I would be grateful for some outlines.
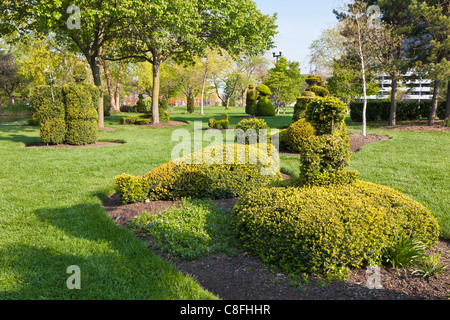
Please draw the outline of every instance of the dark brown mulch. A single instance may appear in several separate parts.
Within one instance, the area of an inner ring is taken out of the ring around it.
[[[246,253],[231,258],[223,255],[205,257],[199,260],[190,261],[176,260],[156,249],[148,239],[143,239],[151,250],[168,260],[183,273],[192,275],[204,288],[225,300],[446,300],[450,299],[450,275],[449,271],[432,276],[429,280],[413,274],[413,270],[399,270],[381,267],[379,271],[379,277],[382,288],[378,289],[369,289],[368,281],[374,274],[365,269],[352,270],[349,276],[343,281],[329,281],[323,278],[301,275],[295,281],[278,270],[271,270],[258,258]],[[174,201],[160,201],[123,205],[116,193],[104,202],[104,208],[108,215],[119,225],[126,228],[129,220],[145,211],[157,214],[170,207],[179,203]],[[450,243],[446,240],[440,240],[437,246],[429,253],[438,253],[442,255],[440,262],[445,265],[450,266]],[[363,145],[388,138],[377,135],[364,138],[354,133],[352,137],[354,150],[358,149]],[[233,198],[214,201],[219,206],[232,209],[240,198]],[[283,175],[283,179],[289,179],[288,175]]]
[[[450,276],[448,272],[435,275],[428,280],[413,274],[413,270],[404,270],[398,271],[392,268],[380,268],[380,275],[381,289],[368,289],[368,279],[374,274],[364,269],[352,270],[348,278],[344,281],[329,281],[320,277],[306,276],[302,275],[295,281],[278,270],[271,270],[258,258],[246,253],[233,257],[222,255],[205,257],[199,260],[190,261],[174,260],[170,255],[159,252],[148,239],[142,239],[155,253],[168,260],[183,273],[193,275],[203,287],[225,300],[442,300],[449,299],[450,289]],[[129,220],[143,212],[159,213],[168,208],[179,203],[175,201],[158,201],[123,205],[115,193],[105,201],[104,208],[107,213],[118,225],[127,228]],[[450,265],[450,242],[441,239],[432,253],[441,253],[441,264]],[[239,199],[235,198],[215,201],[218,206],[232,209]]]
[[[408,121],[402,123],[402,124],[394,126],[384,126],[376,127],[380,129],[395,130],[411,131],[426,132],[450,132],[450,127],[444,127],[443,125],[443,121],[441,120],[436,120],[433,126],[428,126],[427,121],[410,121],[411,122],[415,122],[412,124],[408,124]],[[417,122],[421,123],[417,125]]]

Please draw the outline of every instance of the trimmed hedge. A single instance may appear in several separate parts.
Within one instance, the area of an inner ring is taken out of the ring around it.
[[[309,272],[313,273],[332,272],[361,267],[374,263],[380,263],[383,250],[393,245],[395,234],[407,235],[411,234],[430,248],[436,244],[439,236],[439,226],[436,218],[424,207],[412,199],[391,188],[359,180],[352,184],[326,187],[284,188],[278,187],[257,189],[243,196],[234,207],[232,214],[232,227],[246,250],[262,258],[266,263],[278,265],[287,272]]]
[[[304,183],[310,185],[314,185],[321,184],[321,181],[325,179],[327,175],[332,175],[340,172],[346,168],[349,164],[351,155],[348,142],[342,138],[332,135],[325,135],[321,136],[315,136],[305,139],[300,150],[300,176]]]
[[[62,87],[64,101],[66,118],[65,118],[67,130],[66,131],[66,143],[74,145],[85,145],[95,143],[98,137],[98,132],[97,123],[98,115],[96,110],[97,106],[93,100],[94,96],[92,88],[90,85],[81,83],[71,83]],[[95,95],[99,96],[98,91]]]
[[[270,159],[264,153],[260,154],[257,147],[248,145],[240,147],[233,145],[229,146],[224,145],[206,148],[176,161],[171,161],[155,169],[141,177],[136,177],[125,174],[115,177],[116,190],[124,203],[142,202],[147,199],[154,200],[177,200],[184,197],[220,199],[238,197],[254,189],[267,185],[276,181],[281,181],[281,174],[278,166],[274,167],[270,165]],[[254,164],[249,160],[252,155],[256,156]],[[227,156],[234,156],[234,161],[228,161]],[[262,172],[264,168],[268,172]]]
[[[248,115],[254,115],[256,111],[256,106],[259,94],[258,92],[253,85],[249,85],[248,92],[247,90],[246,105],[246,110],[245,110]]]
[[[272,117],[276,115],[276,111],[274,105],[270,101],[267,96],[260,96],[258,102],[256,106],[256,110],[255,115],[258,116],[265,116]]]
[[[151,112],[150,112],[143,115],[132,116],[123,118],[120,119],[120,124],[129,125],[147,125],[152,124],[152,116]],[[161,108],[159,108],[159,116],[160,122],[165,123],[169,123],[170,121],[170,117],[169,113],[168,113]]]
[[[413,102],[400,101],[397,105],[397,121],[417,120],[428,119],[432,103],[431,101]],[[375,101],[368,101],[366,116],[367,121],[389,121],[391,102],[389,101],[382,101],[379,100]],[[357,122],[362,122],[362,118],[363,102],[352,102],[350,105],[350,116],[352,121]],[[445,119],[446,101],[442,101],[438,103],[437,116],[440,119]]]
[[[313,126],[308,122],[304,119],[300,119],[289,126],[285,133],[280,136],[283,141],[281,144],[288,151],[296,153],[300,152],[301,149],[305,140],[315,135],[315,130]]]
[[[152,106],[152,99],[150,98],[144,98],[142,94],[139,95],[139,99],[137,102],[136,108],[138,113],[146,113],[150,111]]]
[[[337,98],[332,96],[328,96],[323,98],[316,98],[306,106],[306,118],[314,127],[318,135],[329,134],[334,134],[339,135],[343,138],[345,138],[347,134],[347,130],[345,121],[347,106]]]
[[[321,97],[325,97],[329,95],[331,95],[330,94],[329,90],[324,87],[318,86],[311,86],[304,90],[307,92],[312,92],[317,96]]]
[[[239,142],[244,141],[243,137],[245,136],[245,143],[249,143],[250,141],[254,141],[259,142],[260,137],[259,136],[260,130],[268,130],[269,128],[265,120],[256,118],[251,118],[249,119],[243,119],[235,126],[236,132],[237,141]],[[253,135],[254,134],[257,136],[253,137]]]
[[[208,123],[209,127],[215,129],[229,129],[230,126],[229,121],[229,115],[227,114],[222,114],[222,120],[216,120],[213,118],[210,119]]]
[[[301,119],[306,117],[306,112],[308,104],[312,102],[319,97],[313,96],[304,96],[298,97],[295,106],[294,104],[294,109],[293,122],[295,122]]]
[[[31,103],[35,112],[33,115],[34,121],[40,126],[40,138],[43,143],[50,144],[60,144],[64,142],[66,133],[65,112],[61,87],[55,86],[53,88],[53,93],[54,103],[52,99],[52,88],[46,85],[44,86],[38,86],[32,96]]]

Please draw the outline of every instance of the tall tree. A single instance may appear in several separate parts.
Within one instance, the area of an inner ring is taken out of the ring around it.
[[[41,35],[47,35],[52,34],[57,42],[64,44],[75,52],[83,54],[90,67],[95,85],[99,88],[100,96],[98,110],[98,128],[104,128],[103,96],[101,70],[101,59],[105,45],[118,35],[117,31],[123,28],[126,17],[135,15],[133,9],[137,10],[140,1],[122,0],[76,0],[76,7],[73,0],[42,0],[38,1],[30,0],[9,0],[3,1],[0,13],[0,34],[17,31],[21,34],[25,34],[31,31]]]
[[[152,116],[154,124],[159,123],[158,100],[155,98],[160,96],[160,67],[170,57],[179,62],[192,60],[196,56],[203,56],[207,48],[221,48],[235,55],[245,52],[256,54],[273,47],[273,38],[276,33],[276,16],[271,17],[263,14],[258,10],[255,3],[250,0],[154,0],[136,4],[136,16],[128,21],[128,27],[122,38],[121,50],[110,59],[125,59],[132,58],[145,60],[153,64],[153,91]]]
[[[354,0],[347,4],[346,10],[341,12],[334,10],[340,22],[344,24],[343,31],[343,36],[346,38],[345,45],[348,57],[358,57],[361,72],[363,91],[363,131],[362,129],[363,136],[367,136],[367,122],[366,118],[368,95],[368,83],[367,78],[369,71],[378,68],[379,56],[383,54],[383,48],[378,46],[379,42],[377,39],[379,36],[378,28],[373,28],[370,21],[371,17],[368,11],[367,5],[360,1]]]
[[[439,99],[441,83],[449,79],[450,75],[450,63],[449,59],[450,49],[450,17],[449,13],[450,1],[446,0],[431,0],[419,2],[416,0],[412,0],[409,8],[413,20],[411,26],[410,32],[413,37],[414,41],[411,45],[411,59],[416,62],[417,68],[422,68],[434,81],[434,91],[432,101],[432,107],[429,116],[428,125],[432,126],[435,121]],[[447,110],[446,115],[450,116],[449,94],[447,92]]]
[[[18,69],[16,65],[16,59],[14,55],[10,53],[6,54],[0,54],[0,89],[4,91],[8,96],[9,104],[13,104],[13,94],[22,84],[23,86],[24,81],[23,77],[19,74]]]
[[[293,61],[289,61],[285,58],[281,57],[272,69],[268,70],[268,77],[263,84],[267,85],[271,89],[275,107],[277,114],[279,114],[282,105],[285,105],[284,112],[286,112],[286,106],[295,101],[297,97],[301,95],[301,91],[304,83],[304,80],[301,74],[300,63]]]

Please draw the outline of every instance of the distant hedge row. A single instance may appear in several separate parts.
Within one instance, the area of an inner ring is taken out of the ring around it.
[[[431,101],[413,102],[408,102],[400,101],[397,106],[397,121],[428,119],[431,109],[432,103]],[[389,119],[391,105],[391,101],[369,101],[368,103],[366,115],[368,121],[388,121]],[[363,102],[354,102],[350,104],[350,116],[352,121],[358,122],[362,122],[362,118]],[[438,106],[437,115],[439,119],[445,119],[446,101],[441,101]]]

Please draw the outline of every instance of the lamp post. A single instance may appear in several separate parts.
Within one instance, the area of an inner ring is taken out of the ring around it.
[[[277,53],[273,52],[273,57],[276,58],[276,61],[278,64],[279,58],[280,57],[282,56],[282,52],[280,50],[279,54],[275,54]]]
[[[53,83],[54,79],[52,75],[52,72],[48,66],[46,69],[46,72],[50,74],[50,78],[45,79],[48,81],[50,81],[51,90],[52,96],[52,103],[54,103],[54,98],[53,87]]]

